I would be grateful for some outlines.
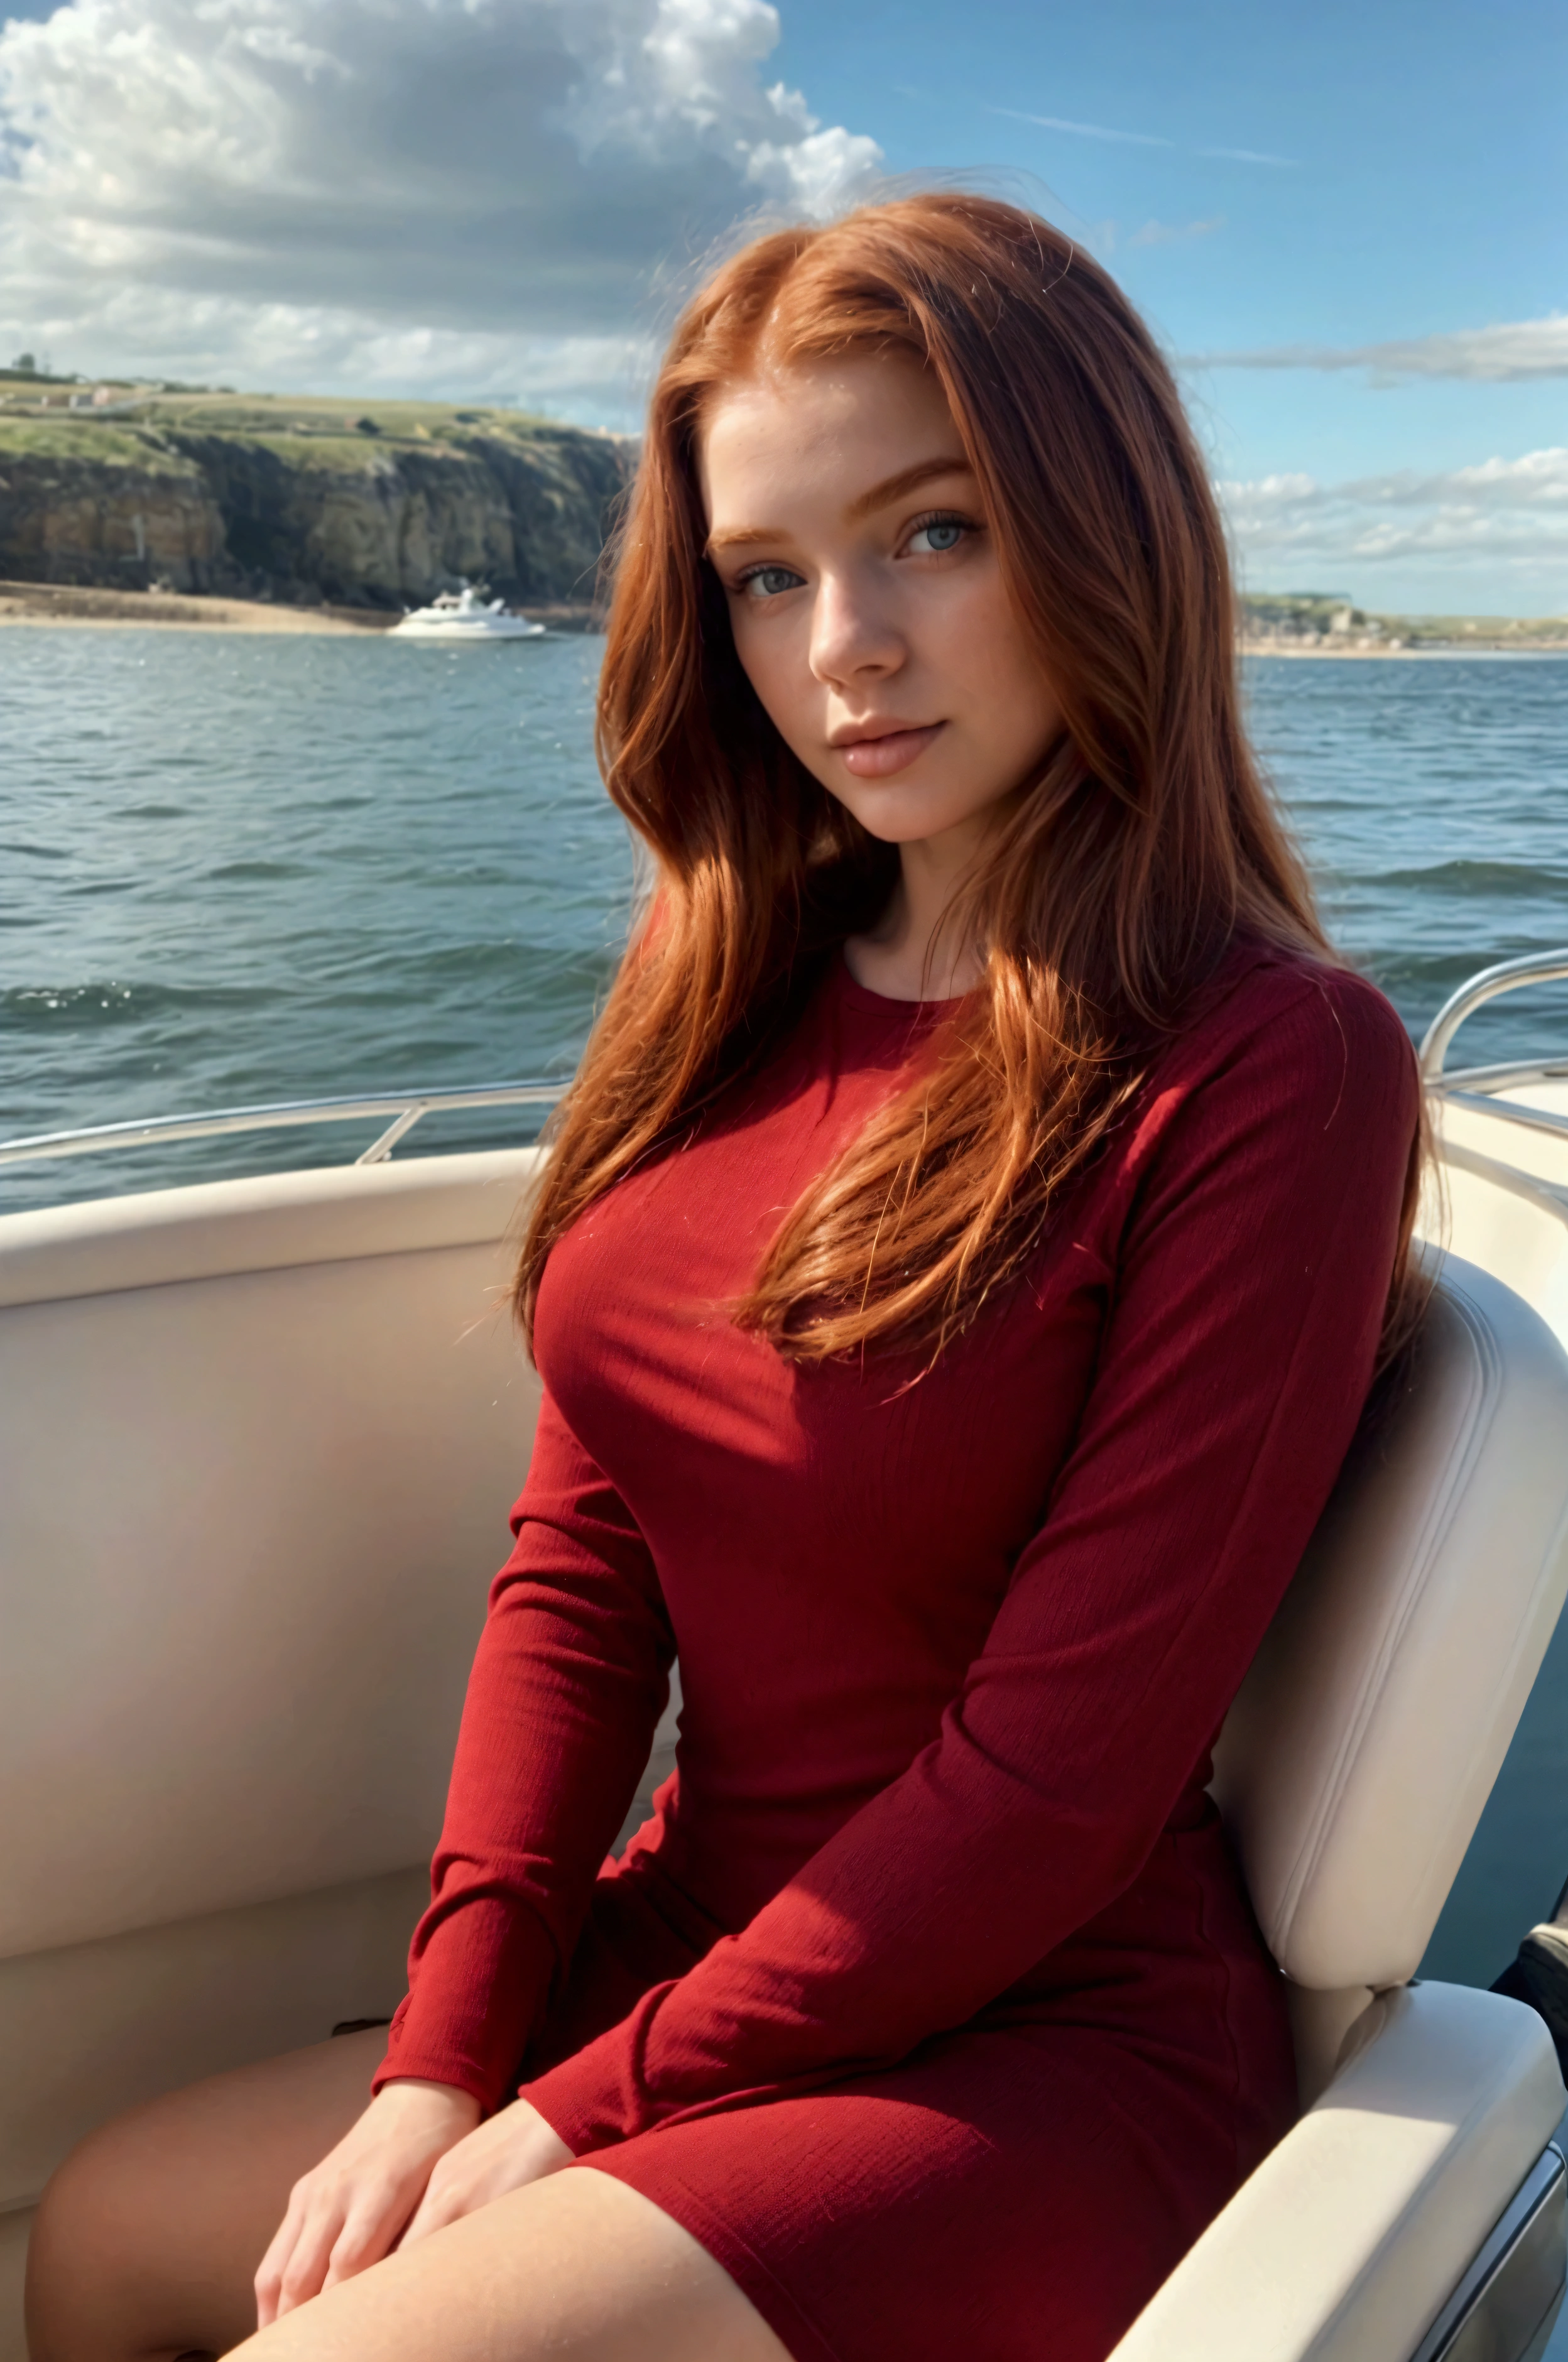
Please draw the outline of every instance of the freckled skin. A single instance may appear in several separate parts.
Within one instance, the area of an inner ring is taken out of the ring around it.
[[[911,357],[854,357],[763,372],[727,390],[710,407],[700,457],[712,561],[725,588],[738,657],[781,736],[815,777],[876,835],[900,847],[901,885],[880,926],[847,947],[852,970],[865,985],[900,999],[966,989],[978,975],[966,945],[939,946],[933,969],[926,960],[942,913],[1001,804],[1028,777],[1061,729],[1059,704],[1009,599],[964,447],[937,380]]]

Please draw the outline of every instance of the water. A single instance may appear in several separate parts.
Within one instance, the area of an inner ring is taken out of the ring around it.
[[[206,637],[191,632],[13,630],[0,638],[0,1137],[224,1105],[569,1074],[611,971],[630,900],[630,849],[597,778],[590,741],[597,639],[449,651],[360,637]],[[1540,659],[1318,663],[1264,657],[1248,668],[1254,735],[1313,864],[1334,933],[1419,1031],[1452,987],[1486,962],[1568,939],[1568,661]],[[0,1209],[358,1153],[374,1123],[0,1169]],[[1486,1010],[1465,1034],[1465,1056],[1521,1054],[1546,1039],[1568,1043],[1568,999],[1546,988]],[[533,1135],[537,1115],[427,1119],[412,1147]]]
[[[630,900],[630,847],[592,763],[590,720],[601,643],[588,638],[449,651],[366,638],[226,638],[175,632],[28,630],[0,634],[0,1136],[224,1105],[569,1074],[613,963]],[[1329,663],[1264,657],[1248,670],[1254,736],[1312,864],[1334,933],[1419,1032],[1450,991],[1482,965],[1568,942],[1568,661],[1523,658]],[[1568,1626],[1564,1626],[1428,1959],[1429,1972],[1487,1982],[1568,1871]],[[381,1127],[299,1131],[0,1169],[0,1209],[354,1154]],[[1568,994],[1545,987],[1485,1010],[1463,1037],[1465,1060],[1568,1048]],[[415,1142],[432,1149],[533,1133],[537,1115],[427,1120]]]
[[[579,637],[473,649],[419,648],[386,640],[17,629],[0,646],[0,1137],[239,1103],[569,1074],[613,965],[629,900],[628,840],[597,780],[590,745],[600,641]],[[381,1126],[336,1127],[0,1170],[0,1209],[356,1153]],[[418,1144],[453,1147],[480,1137],[473,1117],[429,1120]],[[513,1136],[529,1137],[537,1114],[507,1111]]]
[[[1568,660],[1507,657],[1354,662],[1258,658],[1248,667],[1253,734],[1313,868],[1334,939],[1384,987],[1418,1036],[1448,994],[1483,965],[1568,943]],[[1568,1000],[1561,988],[1539,988],[1492,1005],[1463,1030],[1463,1063],[1529,1054],[1551,1038],[1568,1049]]]

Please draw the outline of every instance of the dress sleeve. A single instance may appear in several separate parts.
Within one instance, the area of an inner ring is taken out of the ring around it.
[[[517,1546],[495,1581],[466,1697],[441,1838],[432,1867],[432,1897],[411,1942],[409,1994],[395,2014],[375,2089],[394,2079],[421,2078],[461,2087],[490,2111],[507,2094],[529,2039],[569,1959],[598,1871],[630,1805],[667,1697],[674,1645],[649,1551],[629,1511],[545,1396],[526,1486],[512,1516]]]
[[[1280,997],[1172,1114],[1154,1092],[1138,1130],[1158,1133],[1105,1274],[1110,1304],[1095,1382],[1042,1529],[1023,1551],[988,1639],[933,1741],[901,1775],[856,1813],[752,1920],[678,1981],[654,1987],[625,2020],[522,2090],[577,2155],[611,2146],[679,2113],[803,2088],[896,2060],[992,2001],[1132,1884],[1210,1744],[1331,1492],[1372,1377],[1418,1118],[1414,1059],[1399,1021],[1367,986],[1327,973]]]

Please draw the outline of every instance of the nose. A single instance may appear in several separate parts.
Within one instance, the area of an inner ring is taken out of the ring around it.
[[[812,613],[810,659],[812,675],[826,687],[841,688],[857,680],[884,678],[901,668],[907,650],[892,616],[876,596],[872,584],[849,573],[824,572],[820,580]]]

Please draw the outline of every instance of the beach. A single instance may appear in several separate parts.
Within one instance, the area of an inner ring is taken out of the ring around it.
[[[309,605],[160,591],[38,584],[0,580],[0,625],[108,629],[158,627],[251,635],[372,635],[384,633],[402,619],[392,609],[327,604]],[[528,606],[528,615],[555,631],[584,632],[594,627],[596,612],[586,603],[538,602]]]
[[[247,633],[342,635],[383,630],[398,620],[396,613],[326,606],[309,607],[205,596],[196,597],[156,591],[130,591],[0,581],[0,624],[72,626],[100,629],[155,625]]]

